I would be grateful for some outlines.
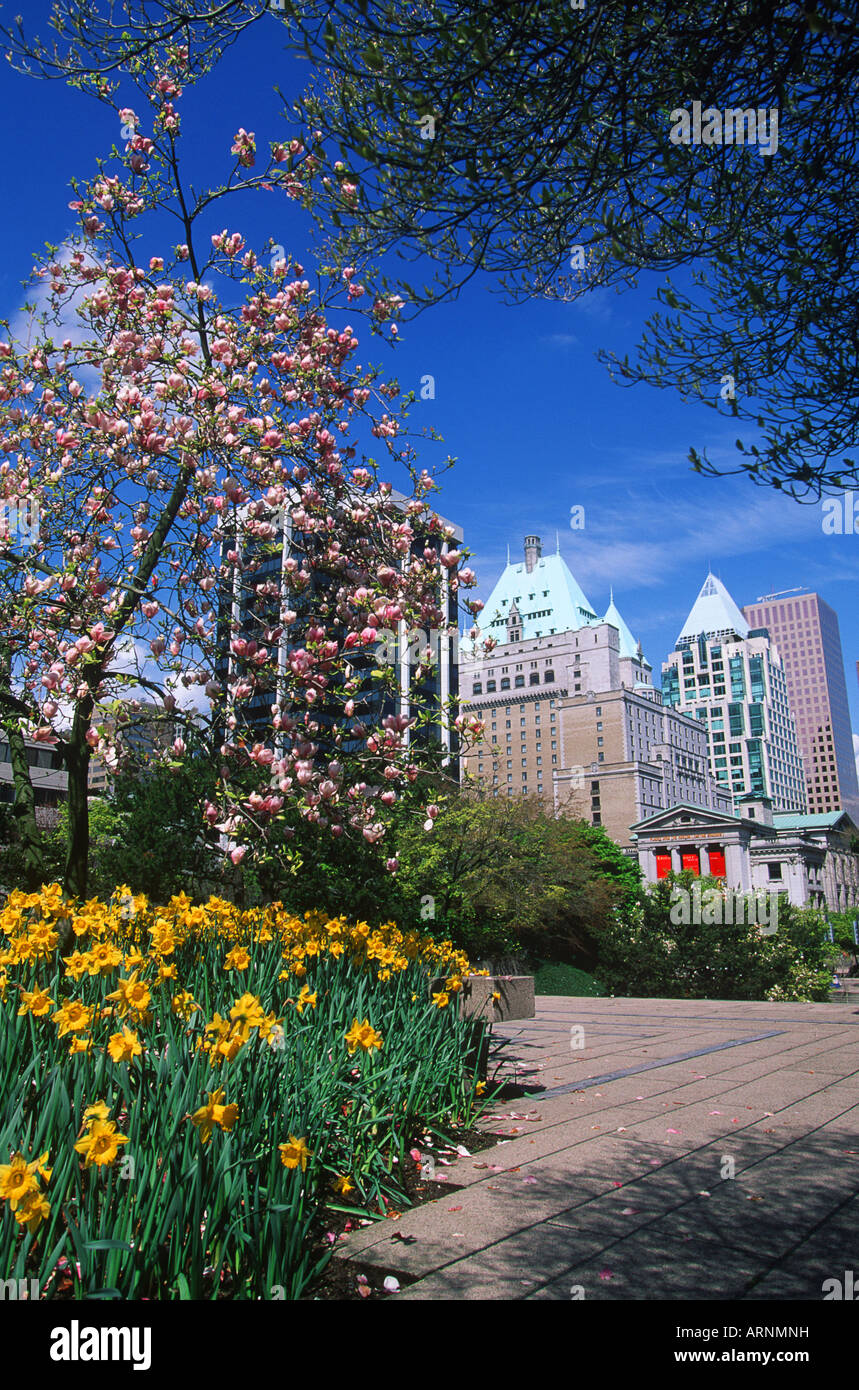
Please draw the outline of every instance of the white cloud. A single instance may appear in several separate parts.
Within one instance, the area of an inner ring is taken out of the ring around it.
[[[19,346],[27,346],[33,342],[39,329],[39,317],[46,312],[48,316],[46,330],[57,344],[67,339],[76,347],[92,340],[92,332],[78,311],[84,299],[92,295],[98,287],[98,281],[78,288],[70,295],[56,314],[51,305],[49,277],[33,278],[28,288],[28,300],[33,310],[19,309],[10,322],[10,336]],[[82,365],[75,368],[78,378],[91,389],[97,387],[99,378],[96,370],[89,366]],[[54,260],[60,265],[69,266],[74,248],[69,242],[63,241]],[[85,263],[92,266],[98,264],[91,254],[85,252]]]

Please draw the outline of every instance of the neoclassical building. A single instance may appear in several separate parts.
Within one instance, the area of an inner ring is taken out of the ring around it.
[[[746,797],[734,815],[686,804],[675,805],[630,827],[645,881],[654,883],[671,872],[686,871],[723,878],[727,887],[738,892],[783,890],[791,903],[842,911],[859,905],[859,830],[845,811],[811,815],[773,813],[770,799]]]

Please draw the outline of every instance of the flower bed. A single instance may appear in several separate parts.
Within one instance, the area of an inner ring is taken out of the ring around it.
[[[12,893],[0,917],[0,1276],[36,1280],[42,1297],[296,1298],[319,1270],[318,1225],[325,1205],[381,1216],[404,1197],[398,1173],[416,1136],[425,1129],[470,1122],[481,1085],[475,1073],[481,1025],[462,1018],[452,1004],[469,962],[449,945],[387,925],[377,928],[311,912],[300,920],[278,903],[245,913],[217,898],[197,907],[182,895],[159,908],[119,887],[110,901],[67,905],[57,884],[36,894]],[[443,974],[446,987],[431,998],[427,979]]]

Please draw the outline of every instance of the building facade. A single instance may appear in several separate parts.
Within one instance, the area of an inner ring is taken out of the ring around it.
[[[650,884],[681,870],[722,879],[726,887],[736,892],[784,892],[793,904],[842,911],[859,906],[859,861],[857,828],[846,813],[834,812],[823,815],[774,814],[769,798],[748,798],[737,814],[724,814],[681,803],[633,826],[633,837],[644,879]]]
[[[61,752],[55,747],[25,738],[25,745],[30,781],[33,792],[36,821],[42,828],[52,828],[56,824],[59,805],[68,798],[68,778]],[[11,805],[15,798],[14,777],[8,738],[0,732],[0,801]]]
[[[601,826],[620,845],[632,848],[631,825],[681,801],[729,814],[732,806],[731,796],[710,774],[706,729],[696,720],[663,705],[659,691],[641,686],[570,697],[559,702],[558,721],[562,765],[554,780],[556,810],[570,809]]]
[[[789,703],[786,677],[781,655],[765,629],[751,627],[720,580],[709,574],[677,639],[676,647],[663,664],[663,699],[674,709],[697,719],[707,731],[710,765],[713,776],[738,804],[746,796],[769,797],[777,811],[804,813],[806,809],[805,781],[796,730]]]
[[[603,827],[618,843],[631,847],[630,824],[683,795],[702,805],[730,806],[730,800],[709,775],[706,733],[694,719],[666,708],[653,686],[650,665],[612,598],[602,618],[590,603],[559,553],[543,556],[539,536],[526,536],[523,560],[507,564],[481,614],[480,634],[493,636],[499,644],[488,656],[462,642],[460,668],[462,707],[481,716],[486,728],[484,739],[463,757],[463,775],[497,795],[537,794],[553,813],[580,816]]]
[[[844,809],[859,815],[859,795],[841,643],[837,615],[815,592],[788,597],[771,595],[743,607],[743,613],[753,628],[766,629],[777,647],[783,663],[791,711],[795,720],[800,751],[803,757],[808,811],[816,815]]]

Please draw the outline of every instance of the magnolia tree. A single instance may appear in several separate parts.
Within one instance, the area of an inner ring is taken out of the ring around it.
[[[314,159],[295,141],[259,151],[254,134],[241,128],[221,155],[229,168],[223,184],[195,194],[180,170],[180,98],[188,51],[170,46],[135,63],[135,105],[104,79],[95,79],[96,94],[115,109],[120,142],[71,202],[81,227],[37,269],[38,297],[27,336],[7,325],[0,347],[0,514],[0,597],[5,668],[1,698],[4,723],[15,739],[21,798],[26,801],[23,736],[59,750],[68,774],[70,812],[66,889],[77,896],[86,890],[88,769],[93,752],[114,765],[127,754],[104,711],[122,692],[181,716],[177,685],[196,686],[195,722],[209,738],[219,771],[218,797],[201,807],[201,821],[219,829],[235,863],[295,814],[327,833],[379,840],[399,794],[438,754],[418,753],[413,705],[365,695],[379,631],[446,627],[451,593],[475,616],[481,605],[462,596],[476,580],[428,500],[436,485],[419,465],[391,384],[355,364],[358,338],[344,311],[394,339],[397,299],[366,295],[355,266],[323,273],[315,285],[282,249],[257,253],[237,230],[220,228],[225,200],[258,188],[301,202],[313,198]],[[409,483],[398,495],[380,477],[367,448],[383,448]],[[188,743],[180,731],[162,756],[180,762]],[[464,736],[481,727],[449,711]],[[397,673],[383,666],[376,688]],[[38,521],[24,536],[19,517]],[[420,812],[431,829],[434,807]]]

